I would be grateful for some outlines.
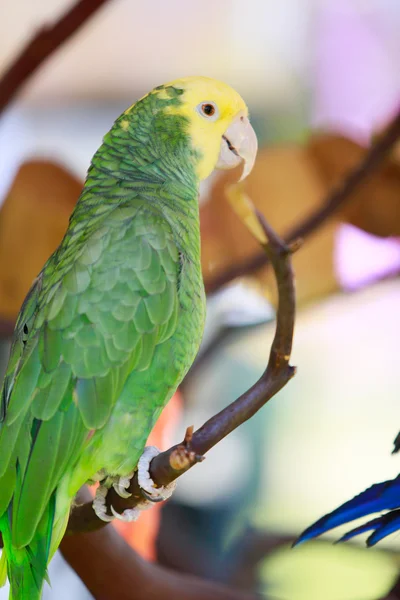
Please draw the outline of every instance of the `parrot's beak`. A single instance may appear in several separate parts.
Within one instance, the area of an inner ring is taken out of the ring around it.
[[[222,138],[220,152],[216,166],[217,169],[231,169],[243,162],[244,166],[240,181],[246,178],[251,171],[255,162],[258,146],[257,137],[247,117],[240,112],[225,132]]]

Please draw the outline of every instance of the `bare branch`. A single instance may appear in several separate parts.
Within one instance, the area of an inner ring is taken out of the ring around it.
[[[63,555],[82,580],[96,600],[202,600],[207,597],[216,600],[261,600],[261,596],[255,593],[247,592],[237,584],[232,588],[213,582],[205,581],[199,578],[175,571],[145,560],[134,551],[112,526],[96,532],[64,537],[60,547]],[[81,501],[87,501],[90,497],[89,490],[81,490]]]
[[[230,405],[211,418],[199,429],[193,433],[193,428],[188,428],[183,442],[160,454],[151,461],[150,472],[153,481],[160,486],[167,485],[203,459],[203,455],[231,432],[255,414],[270,399],[285,386],[295,373],[295,368],[289,365],[293,336],[295,313],[295,296],[294,281],[290,257],[292,249],[283,242],[268,224],[262,215],[257,213],[259,221],[269,241],[264,249],[274,269],[277,282],[279,299],[275,334],[265,372],[253,386]],[[68,532],[95,530],[103,527],[105,523],[97,518],[90,502],[76,507],[71,514],[68,526]],[[132,478],[129,491],[132,495],[126,499],[120,498],[112,488],[107,495],[107,502],[120,512],[135,506],[143,499],[136,475]]]
[[[109,0],[79,0],[52,26],[41,28],[23,48],[19,55],[2,76],[0,80],[0,115],[14,98],[24,84],[49,57],[68,39],[102,6]]]
[[[284,238],[288,244],[299,238],[305,238],[316,230],[346,202],[351,199],[352,194],[362,185],[367,183],[368,179],[382,164],[400,137],[400,111],[384,133],[370,149],[362,162],[343,179],[337,187],[333,189],[319,208],[286,234]],[[238,265],[234,265],[218,275],[207,285],[206,292],[210,295],[235,278],[251,274],[270,263],[269,257],[264,253],[260,253]]]

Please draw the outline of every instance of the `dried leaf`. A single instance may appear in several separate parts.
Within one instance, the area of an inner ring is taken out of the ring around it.
[[[317,208],[326,193],[326,188],[306,148],[291,146],[261,149],[253,171],[244,183],[247,194],[256,207],[264,214],[271,225],[280,233],[286,232],[308,213]],[[226,186],[231,185],[237,178],[237,172],[222,172],[216,179],[211,191],[209,201],[201,206],[202,264],[206,283],[230,266],[244,261],[260,251],[260,246],[251,234],[232,211],[227,208],[224,196]],[[320,228],[293,257],[296,279],[298,302],[303,303],[333,292],[339,288],[334,273],[333,255],[334,239],[337,222],[331,221]],[[271,269],[264,268],[259,271],[257,278],[263,292],[267,289],[267,295],[270,300],[275,301],[275,284]]]
[[[343,205],[339,217],[343,220],[371,234],[383,237],[400,236],[400,145],[398,145],[382,167],[378,168],[354,194],[350,201]],[[342,136],[330,134],[324,135],[315,135],[309,142],[308,151],[321,175],[327,189],[336,184],[365,157],[367,149]]]
[[[67,227],[69,217],[81,191],[82,183],[62,167],[48,161],[33,160],[22,164],[0,211],[0,316],[6,318],[15,320],[23,300],[33,281],[47,259],[59,244]]]

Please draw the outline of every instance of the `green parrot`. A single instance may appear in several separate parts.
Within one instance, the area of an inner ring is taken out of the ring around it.
[[[117,118],[92,160],[83,189],[62,242],[38,275],[24,302],[17,321],[1,395],[0,452],[0,530],[5,544],[0,563],[0,577],[3,584],[8,576],[11,600],[39,600],[50,560],[59,545],[66,528],[73,499],[80,487],[89,481],[100,481],[93,507],[100,518],[106,519],[105,494],[112,484],[122,497],[135,470],[139,467],[139,483],[153,499],[172,490],[154,489],[147,468],[156,451],[143,448],[153,425],[195,358],[202,336],[205,314],[205,296],[201,272],[198,197],[199,183],[216,168],[232,168],[244,162],[242,178],[251,172],[258,146],[243,99],[230,86],[206,77],[187,77],[156,88]],[[123,514],[116,517],[130,521],[138,516],[136,508]]]

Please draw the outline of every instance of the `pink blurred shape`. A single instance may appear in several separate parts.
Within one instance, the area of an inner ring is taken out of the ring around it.
[[[387,11],[392,9],[394,19],[400,19],[400,7],[386,2],[357,3],[352,0],[333,0],[320,3],[316,11],[315,26],[314,101],[312,126],[341,132],[362,143],[368,142],[372,133],[385,125],[400,105],[400,72],[398,68],[398,53],[393,51],[396,47],[396,27],[390,27],[390,16]],[[350,289],[360,286],[386,273],[400,269],[400,246],[397,240],[376,238],[349,226],[343,226],[339,231],[337,242],[335,261],[338,278],[344,287]]]
[[[361,287],[383,276],[398,273],[400,269],[400,242],[396,239],[382,239],[368,234],[350,225],[342,225],[339,230],[336,243],[335,264],[341,285],[346,289],[351,290]]]
[[[393,48],[388,37],[394,32],[387,28],[381,14],[385,9],[385,3],[370,3],[369,11],[357,9],[353,0],[336,0],[321,3],[317,10],[315,23],[316,41],[314,70],[315,74],[315,88],[313,118],[313,125],[340,128],[368,139],[372,131],[384,125],[399,103],[400,95],[400,76],[398,66],[398,56],[392,52]]]

